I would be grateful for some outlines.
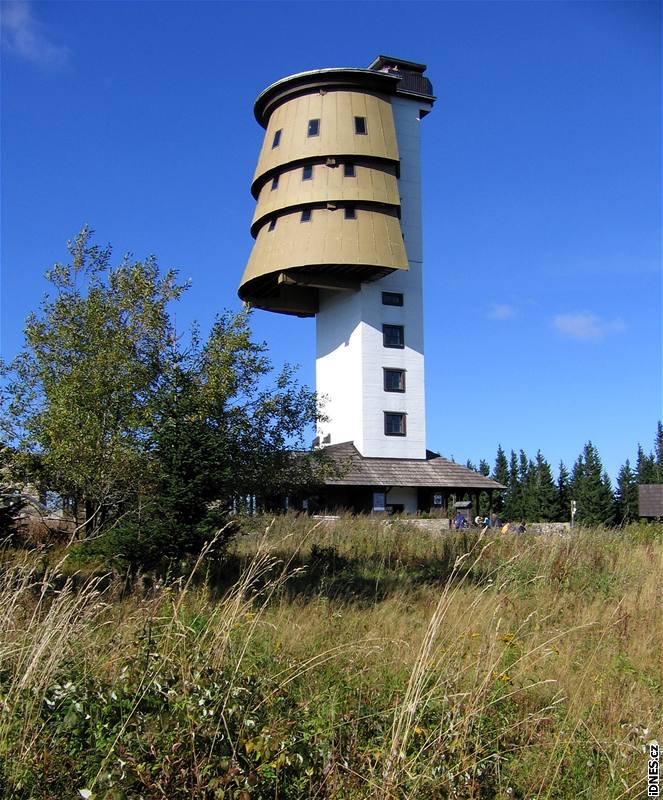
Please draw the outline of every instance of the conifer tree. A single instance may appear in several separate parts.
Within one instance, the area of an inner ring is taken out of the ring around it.
[[[638,487],[636,475],[632,469],[628,459],[621,468],[618,475],[615,497],[615,520],[617,524],[624,524],[636,520],[638,516]]]
[[[638,445],[636,468],[637,483],[640,485],[645,484],[651,484],[656,483],[657,474],[655,457],[651,452],[648,456],[644,451],[641,445]]]
[[[568,470],[562,461],[560,461],[559,468],[559,473],[557,483],[557,521],[566,522],[570,520],[570,505],[571,501],[570,490],[570,475]]]
[[[584,525],[611,525],[614,518],[614,500],[609,478],[603,469],[600,457],[596,448],[590,441],[585,446],[574,467],[571,480],[572,497],[577,503],[577,523]]]
[[[537,454],[534,466],[534,473],[532,509],[536,520],[545,522],[554,521],[559,516],[558,496],[550,465],[539,450]]]
[[[503,485],[508,487],[509,481],[509,465],[504,450],[499,444],[496,456],[495,465],[492,476],[493,480]],[[494,498],[494,506],[496,511],[503,511],[505,504],[504,492],[498,492]]]
[[[478,512],[481,517],[484,518],[489,515],[490,503],[488,492],[482,491],[479,495],[479,505]],[[487,461],[480,459],[478,472],[486,477],[490,476],[490,467]]]
[[[655,473],[656,483],[663,483],[663,424],[660,420],[657,424],[657,429],[654,447],[654,451]]]
[[[534,464],[527,456],[524,450],[521,449],[519,455],[518,475],[519,481],[520,511],[518,519],[533,521],[536,516],[536,506]]]
[[[510,454],[509,472],[504,512],[506,517],[511,520],[522,519],[522,498],[521,487],[519,479],[519,470],[518,457],[513,449]]]

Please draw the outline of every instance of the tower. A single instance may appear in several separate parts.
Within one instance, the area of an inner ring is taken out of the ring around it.
[[[379,55],[367,69],[338,68],[309,71],[284,78],[265,89],[255,101],[255,116],[266,131],[251,189],[257,203],[250,231],[256,240],[239,288],[240,297],[254,306],[275,312],[316,317],[316,390],[324,402],[325,423],[321,421],[318,436],[321,445],[351,442],[364,458],[426,459],[425,424],[420,151],[419,124],[435,102],[430,81],[424,76],[425,65]]]

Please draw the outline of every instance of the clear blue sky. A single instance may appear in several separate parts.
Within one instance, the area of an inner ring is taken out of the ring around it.
[[[380,52],[426,63],[438,100],[423,126],[426,356],[428,446],[458,460],[493,460],[498,443],[572,465],[587,439],[594,441],[612,477],[626,458],[633,460],[638,442],[650,449],[661,410],[661,4],[654,2],[305,2],[297,3],[147,2],[2,3],[2,356],[9,359],[21,345],[23,320],[45,291],[44,269],[66,256],[65,244],[87,221],[117,253],[156,254],[162,267],[177,267],[193,286],[177,309],[178,328],[197,318],[205,332],[218,310],[239,308],[236,289],[252,243],[248,230],[254,203],[248,190],[263,133],[251,114],[254,97],[269,83],[294,72],[329,66],[366,66]],[[257,311],[253,318],[256,335],[269,343],[274,361],[300,363],[303,382],[314,384],[314,322]]]

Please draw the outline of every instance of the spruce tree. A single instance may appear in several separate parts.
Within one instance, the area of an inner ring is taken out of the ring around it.
[[[519,480],[518,457],[513,449],[510,455],[509,474],[508,478],[504,512],[506,517],[510,520],[522,519],[522,503],[521,488]]]
[[[628,459],[621,468],[618,475],[615,497],[615,520],[617,524],[625,524],[638,519],[638,487],[636,475],[632,469]]]
[[[479,495],[479,503],[478,514],[483,518],[489,515],[490,508],[490,501],[488,493],[482,490]],[[490,476],[490,465],[483,459],[480,459],[478,472],[486,477]]]
[[[537,521],[547,522],[554,521],[559,516],[558,496],[550,465],[545,459],[540,450],[537,452],[536,461],[534,465],[534,504]]]
[[[537,513],[536,504],[534,466],[533,462],[528,458],[524,450],[521,449],[519,455],[518,475],[519,479],[520,495],[520,512],[517,518],[524,520],[534,521]]]
[[[596,448],[590,441],[585,446],[583,452],[576,463],[572,475],[572,496],[577,502],[577,523],[583,525],[611,525],[614,518],[614,500],[609,478],[603,469],[600,457]]]
[[[568,470],[562,461],[560,461],[559,468],[559,473],[557,483],[557,513],[556,520],[562,522],[568,522],[570,519],[570,505],[571,501],[570,486],[570,475]]]
[[[657,429],[654,448],[655,483],[663,483],[663,424],[660,420],[657,425]]]
[[[637,483],[639,485],[656,483],[657,474],[655,457],[651,452],[648,456],[644,451],[641,445],[638,445],[636,468]]]
[[[498,445],[494,470],[492,476],[493,480],[503,485],[508,487],[509,481],[509,465],[504,451],[500,445]],[[496,511],[503,511],[505,506],[505,501],[504,492],[500,492],[494,496],[494,506]]]

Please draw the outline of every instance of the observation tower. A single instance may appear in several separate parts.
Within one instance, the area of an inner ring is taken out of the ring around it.
[[[289,76],[269,86],[258,97],[253,111],[265,134],[251,188],[256,204],[251,229],[255,242],[239,288],[239,297],[252,306],[276,312],[316,318],[316,387],[327,421],[319,425],[317,442],[322,446],[351,442],[363,458],[426,459],[424,377],[420,136],[420,122],[430,111],[435,99],[424,65],[381,55],[365,69],[349,68],[319,69]]]

